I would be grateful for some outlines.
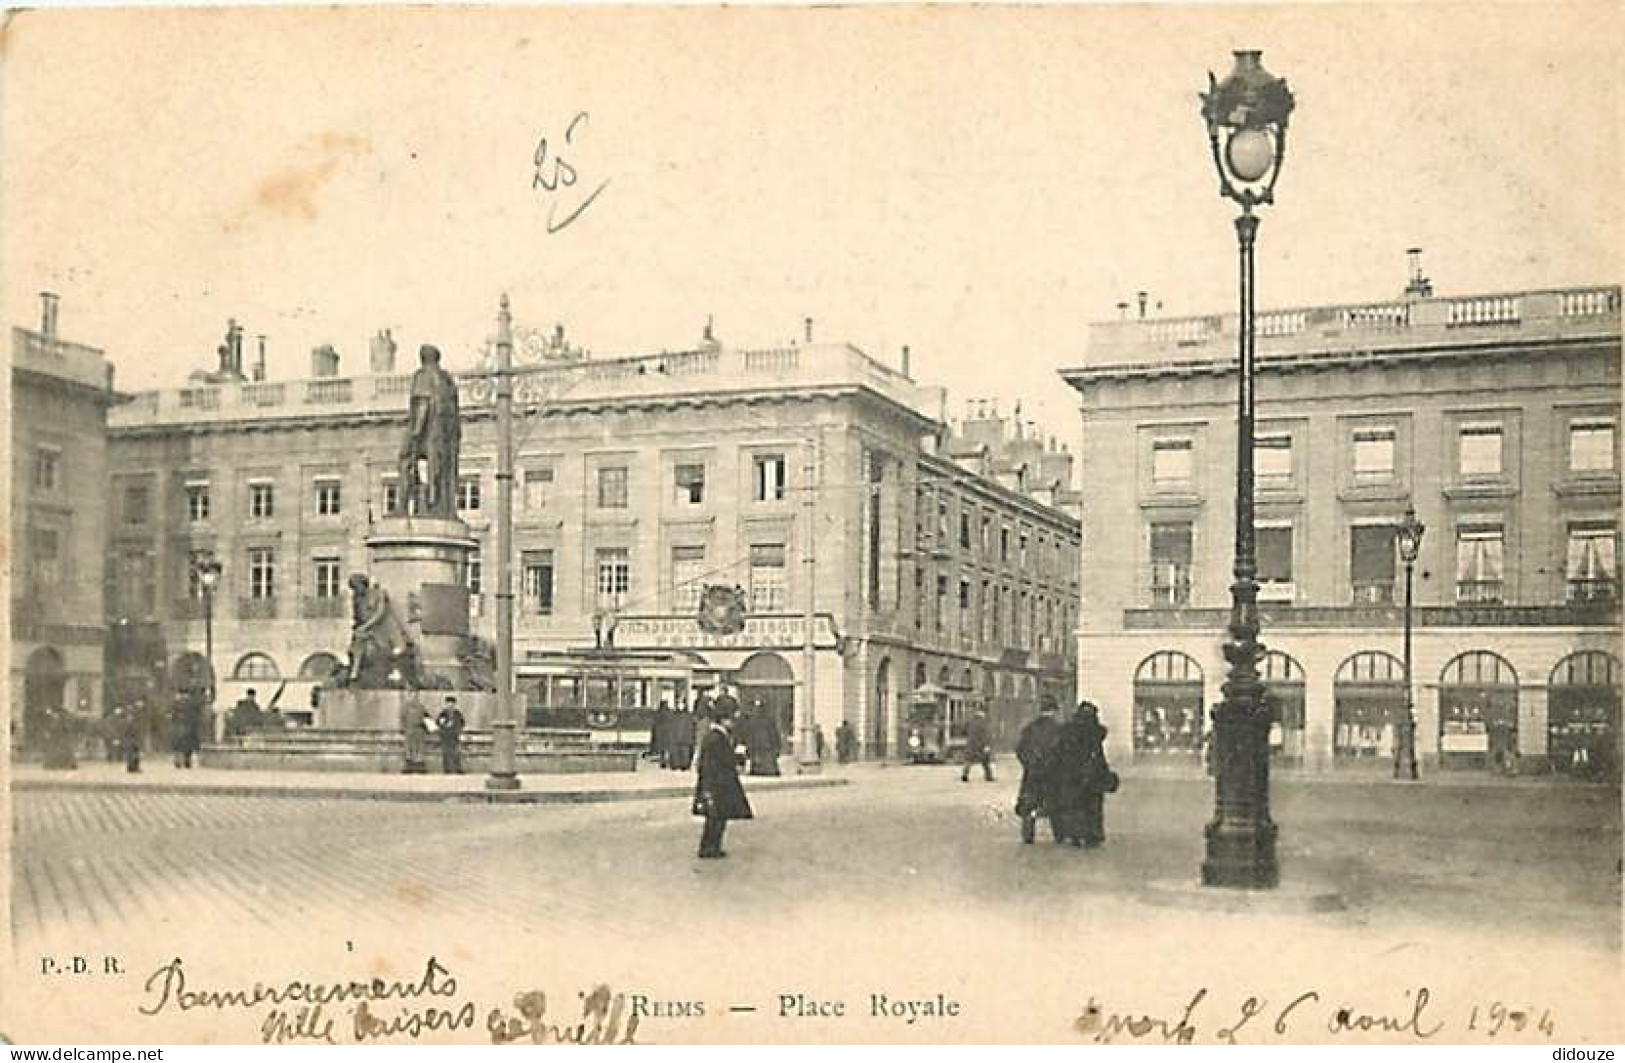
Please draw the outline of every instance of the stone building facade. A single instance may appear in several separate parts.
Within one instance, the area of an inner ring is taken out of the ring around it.
[[[811,674],[816,721],[831,741],[840,720],[851,722],[867,755],[897,753],[906,728],[906,705],[920,673],[1029,707],[1039,683],[1071,683],[1071,641],[1061,636],[1074,608],[1079,541],[1078,521],[934,454],[944,430],[943,394],[845,344],[826,343],[757,350],[725,348],[708,334],[697,349],[610,360],[542,356],[522,364],[516,382],[514,516],[515,656],[523,689],[528,664],[593,648],[602,637],[627,654],[677,655],[698,684],[726,677],[801,730],[804,681]],[[311,690],[344,654],[350,626],[346,576],[367,570],[367,526],[391,508],[408,379],[374,343],[369,374],[345,378],[324,358],[316,378],[293,381],[224,381],[137,396],[114,415],[112,498],[151,497],[150,520],[120,514],[110,562],[142,577],[120,599],[125,612],[150,606],[172,653],[203,647],[201,589],[189,578],[190,558],[210,552],[225,566],[214,612],[214,656],[224,704],[252,685],[262,706],[279,689],[284,711],[308,708]],[[1018,553],[976,562],[1009,588],[1010,611],[1036,610],[1043,633],[1028,619],[965,642],[950,622],[927,626],[917,596],[970,561],[923,549],[917,511],[921,498],[969,513],[1050,554],[1044,569],[1021,567]],[[494,638],[496,450],[492,376],[478,370],[460,377],[464,421],[460,512],[482,544],[468,574],[475,630]],[[699,596],[710,585],[739,586],[751,605],[738,635],[710,636],[695,623]]]
[[[1272,738],[1279,761],[1315,768],[1387,764],[1405,691],[1402,658],[1404,569],[1396,554],[1394,528],[1409,505],[1427,527],[1414,573],[1414,699],[1423,767],[1569,768],[1598,757],[1618,763],[1620,684],[1618,595],[1620,350],[1619,288],[1603,287],[1442,299],[1414,289],[1405,301],[1276,311],[1259,315],[1256,450],[1258,547],[1266,679],[1281,708]],[[1102,704],[1118,757],[1199,758],[1207,711],[1219,701],[1233,552],[1237,319],[1213,317],[1114,321],[1093,326],[1085,363],[1062,374],[1082,397],[1081,478],[1089,492],[1079,649],[1081,691]]]
[[[101,350],[65,340],[58,332],[58,297],[46,293],[39,329],[11,329],[11,513],[10,517],[11,653],[10,678],[13,749],[37,749],[47,712],[58,708],[87,720],[101,715],[106,629],[103,620],[107,454],[105,438],[107,410],[115,400],[112,370]]]

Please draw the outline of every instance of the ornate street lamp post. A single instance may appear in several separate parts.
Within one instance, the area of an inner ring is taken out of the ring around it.
[[[215,671],[213,661],[212,621],[214,596],[222,571],[222,565],[212,553],[200,553],[193,556],[191,563],[198,585],[202,592],[204,607],[205,641],[205,657],[208,673],[208,704],[213,718],[212,725],[213,740],[217,743],[224,741],[224,715],[215,711]]]
[[[1258,51],[1237,51],[1234,68],[1222,83],[1210,74],[1210,90],[1202,96],[1202,109],[1222,195],[1240,204],[1242,212],[1235,222],[1239,242],[1240,298],[1235,549],[1229,639],[1223,650],[1231,669],[1222,687],[1223,700],[1213,712],[1217,807],[1206,829],[1206,857],[1201,870],[1203,885],[1262,889],[1279,884],[1275,845],[1277,832],[1269,811],[1269,733],[1272,720],[1257,667],[1264,650],[1259,641],[1254,513],[1254,243],[1259,222],[1254,207],[1273,202],[1273,190],[1284,160],[1287,126],[1295,102],[1285,82],[1265,72]]]
[[[1414,506],[1408,506],[1402,521],[1396,528],[1397,547],[1405,568],[1403,662],[1405,691],[1404,714],[1398,722],[1394,764],[1394,778],[1413,780],[1419,779],[1415,744],[1416,730],[1412,676],[1413,586],[1413,572],[1426,526],[1416,518]]]

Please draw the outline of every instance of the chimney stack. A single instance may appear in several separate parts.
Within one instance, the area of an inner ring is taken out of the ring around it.
[[[1148,300],[1148,292],[1141,290],[1136,293],[1138,305],[1138,317],[1143,320],[1146,316]]]
[[[330,378],[339,376],[339,367],[340,357],[334,346],[325,344],[312,349],[311,357],[311,376],[318,378]]]
[[[252,375],[254,382],[264,382],[267,375],[266,350],[266,342],[267,338],[265,334],[257,334],[257,358]]]
[[[1119,301],[1116,305],[1119,315],[1119,320],[1127,320],[1129,317],[1129,312],[1130,304],[1126,301]]]
[[[809,344],[813,342],[813,317],[807,317],[804,319],[805,337],[805,342]]]
[[[1405,296],[1409,299],[1418,299],[1431,297],[1433,293],[1431,282],[1422,272],[1421,256],[1423,249],[1418,247],[1407,248],[1410,275],[1405,291]]]
[[[901,374],[907,378],[912,379],[911,374],[911,358],[910,347],[904,344],[902,348],[901,365]]]
[[[48,340],[53,340],[57,339],[59,297],[56,293],[43,290],[40,294],[41,300],[41,324],[40,331],[43,337]]]
[[[391,329],[382,329],[370,340],[370,370],[373,375],[388,375],[395,373],[395,359],[397,346],[393,338]]]

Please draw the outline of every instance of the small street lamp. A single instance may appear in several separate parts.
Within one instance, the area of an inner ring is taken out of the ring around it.
[[[205,658],[208,674],[208,697],[210,712],[214,713],[213,734],[216,743],[224,740],[224,716],[213,712],[216,694],[213,658],[212,624],[214,595],[222,572],[222,565],[212,553],[202,552],[193,555],[191,563],[194,576],[203,596],[205,632]]]
[[[1394,764],[1394,777],[1398,779],[1415,780],[1419,778],[1416,751],[1416,727],[1412,678],[1413,572],[1426,526],[1417,519],[1414,506],[1407,506],[1402,522],[1396,528],[1397,547],[1405,569],[1403,661],[1405,692],[1404,711],[1398,725]]]
[[[1242,212],[1235,220],[1239,246],[1240,286],[1235,549],[1229,639],[1223,650],[1231,668],[1222,687],[1223,699],[1213,713],[1216,787],[1215,812],[1205,831],[1206,857],[1202,866],[1203,885],[1239,888],[1268,888],[1278,885],[1277,830],[1269,812],[1270,707],[1257,668],[1265,649],[1259,641],[1258,594],[1254,502],[1254,244],[1259,221],[1253,208],[1273,201],[1273,190],[1284,160],[1287,126],[1295,102],[1285,82],[1263,70],[1260,51],[1237,51],[1233,71],[1220,83],[1209,73],[1209,92],[1202,94],[1202,109],[1222,195],[1241,205]]]

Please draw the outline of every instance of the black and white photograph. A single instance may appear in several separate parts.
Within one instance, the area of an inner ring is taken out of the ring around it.
[[[1327,5],[381,6],[13,9],[0,29],[0,291],[7,320],[8,734],[2,1040],[37,1045],[1065,1044],[1526,1045],[1555,1054],[1624,1040],[1621,879],[1621,10],[1616,3]]]

